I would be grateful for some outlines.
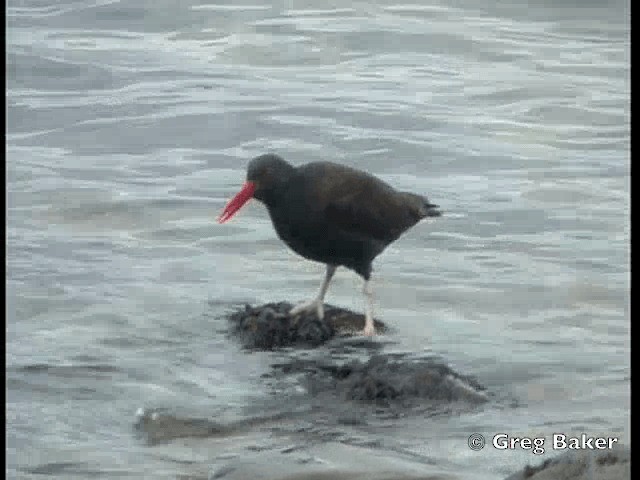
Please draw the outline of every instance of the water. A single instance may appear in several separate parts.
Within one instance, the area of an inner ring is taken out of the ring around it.
[[[415,455],[465,478],[498,478],[539,459],[524,451],[469,450],[465,444],[470,433],[548,436],[556,432],[612,435],[629,444],[630,43],[628,2],[493,2],[462,0],[406,3],[389,0],[345,3],[308,0],[297,2],[155,2],[11,0],[7,12],[7,473],[10,478],[142,478],[206,478],[213,467],[257,444],[279,443],[272,427],[249,428],[231,438],[182,438],[150,446],[133,429],[138,409],[170,411],[175,417],[241,421],[259,410],[271,393],[261,378],[277,354],[244,352],[225,336],[223,314],[235,303],[304,299],[317,291],[324,267],[296,257],[276,237],[263,207],[254,202],[229,224],[217,225],[215,217],[243,180],[247,161],[258,154],[273,150],[294,163],[328,159],[370,171],[400,188],[427,194],[447,215],[418,225],[375,261],[376,315],[395,328],[392,339],[398,351],[433,351],[513,404],[495,403],[470,414],[436,419],[405,419],[384,428],[355,431],[382,444],[381,449]],[[338,272],[329,294],[330,302],[361,310],[360,280],[345,270]]]

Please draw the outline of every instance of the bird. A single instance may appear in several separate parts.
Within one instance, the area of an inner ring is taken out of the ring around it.
[[[365,300],[365,324],[361,333],[366,336],[376,335],[373,317],[373,292],[370,284],[373,260],[404,233],[424,218],[442,216],[440,206],[431,203],[426,196],[397,190],[374,175],[337,163],[322,161],[294,166],[275,153],[266,153],[252,159],[247,166],[246,180],[237,194],[229,200],[218,219],[218,223],[224,223],[234,216],[250,199],[256,199],[265,205],[278,237],[295,252],[303,257],[326,265],[325,275],[316,297],[293,307],[288,314],[294,316],[304,312],[315,313],[321,321],[324,317],[324,300],[330,283],[338,267],[346,267],[362,277]]]

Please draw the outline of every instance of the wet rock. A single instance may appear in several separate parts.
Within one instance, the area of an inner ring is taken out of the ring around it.
[[[319,320],[315,314],[288,316],[292,305],[286,302],[264,304],[257,307],[247,306],[229,315],[232,333],[248,348],[270,350],[293,346],[315,346],[326,343],[326,347],[319,349],[281,349],[274,353],[270,371],[260,376],[269,390],[269,398],[274,399],[273,405],[262,403],[256,407],[292,416],[291,406],[295,405],[302,419],[313,418],[313,429],[304,429],[304,435],[327,442],[326,435],[333,435],[348,426],[383,424],[403,416],[419,414],[423,417],[428,416],[457,414],[472,410],[489,400],[490,396],[480,384],[472,378],[456,372],[441,359],[408,353],[386,353],[385,348],[394,340],[378,336],[375,342],[368,338],[349,335],[361,330],[364,324],[363,316],[338,307],[325,306],[325,319]],[[296,433],[297,423],[281,427],[287,431]],[[376,328],[381,332],[387,330],[383,324],[376,322]]]
[[[147,410],[141,409],[137,412],[134,426],[135,430],[145,439],[148,444],[154,445],[171,441],[177,438],[193,437],[200,438],[204,438],[214,436],[223,436],[228,434],[233,430],[229,426],[221,425],[206,419],[194,418],[183,418],[169,413],[156,410]]]
[[[247,304],[243,309],[231,313],[228,318],[232,325],[232,333],[237,336],[246,348],[265,350],[270,350],[290,346],[317,346],[322,344],[337,335],[351,335],[363,329],[364,325],[364,316],[343,308],[325,304],[325,316],[321,321],[315,313],[302,313],[290,317],[289,312],[294,305],[287,302],[265,304],[253,307]],[[383,333],[387,330],[382,322],[375,320],[376,331]]]
[[[548,459],[536,466],[527,466],[522,470],[510,476],[505,480],[587,480],[594,479],[625,480],[631,478],[630,467],[630,449],[625,446],[618,446],[610,450],[591,450],[569,451],[554,458]]]
[[[288,408],[286,412],[281,412],[251,416],[245,416],[231,420],[220,414],[215,416],[216,420],[199,417],[191,417],[169,411],[165,409],[153,409],[139,408],[136,414],[133,426],[137,434],[150,445],[168,443],[179,438],[213,438],[224,439],[234,436],[243,435],[252,430],[266,426],[278,425],[285,418],[290,417],[295,414]],[[223,418],[223,422],[216,419]]]
[[[304,382],[307,390],[312,396],[325,396],[330,394],[340,399],[383,406],[408,406],[416,404],[446,407],[455,402],[471,405],[476,405],[487,401],[488,396],[484,388],[472,378],[459,374],[437,358],[413,358],[408,355],[392,355],[380,353],[373,355],[368,361],[354,360],[341,364],[329,359],[322,361],[296,359],[272,367],[287,375],[305,372]]]

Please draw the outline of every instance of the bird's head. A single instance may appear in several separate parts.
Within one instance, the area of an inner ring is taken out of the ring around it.
[[[268,205],[275,197],[284,184],[288,181],[293,174],[295,168],[277,155],[273,154],[264,154],[253,159],[248,163],[246,180],[241,189],[228,203],[218,219],[218,223],[224,223],[239,211],[252,197]]]

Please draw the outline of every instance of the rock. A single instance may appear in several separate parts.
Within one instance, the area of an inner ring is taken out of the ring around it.
[[[524,469],[510,476],[505,480],[590,480],[594,479],[625,480],[631,478],[630,467],[630,449],[625,446],[617,446],[610,450],[590,450],[568,451],[556,457],[544,461],[536,466],[527,465]]]
[[[264,350],[271,350],[284,347],[295,346],[317,346],[322,344],[337,335],[351,335],[363,329],[364,325],[364,316],[343,308],[325,304],[325,316],[321,321],[315,313],[303,313],[290,317],[289,312],[293,305],[287,302],[265,304],[254,307],[247,305],[242,309],[232,313],[227,317],[233,326],[232,333],[237,336],[246,348]],[[381,322],[375,319],[376,330],[383,334],[386,330],[386,326]]]
[[[412,358],[408,355],[398,354],[393,355],[379,353],[370,357],[368,361],[353,360],[343,365],[329,359],[322,363],[313,361],[293,360],[289,363],[273,366],[289,374],[302,371],[306,373],[307,390],[313,395],[326,395],[330,392],[341,399],[384,406],[404,406],[416,403],[423,405],[445,405],[456,402],[474,405],[487,401],[488,397],[483,388],[472,378],[458,374],[440,360],[432,357],[426,358]]]
[[[137,413],[134,428],[147,443],[151,445],[166,443],[178,438],[184,438],[188,437],[203,438],[215,436],[225,436],[233,429],[228,426],[222,425],[207,419],[182,417],[160,410],[148,410],[140,409]]]

